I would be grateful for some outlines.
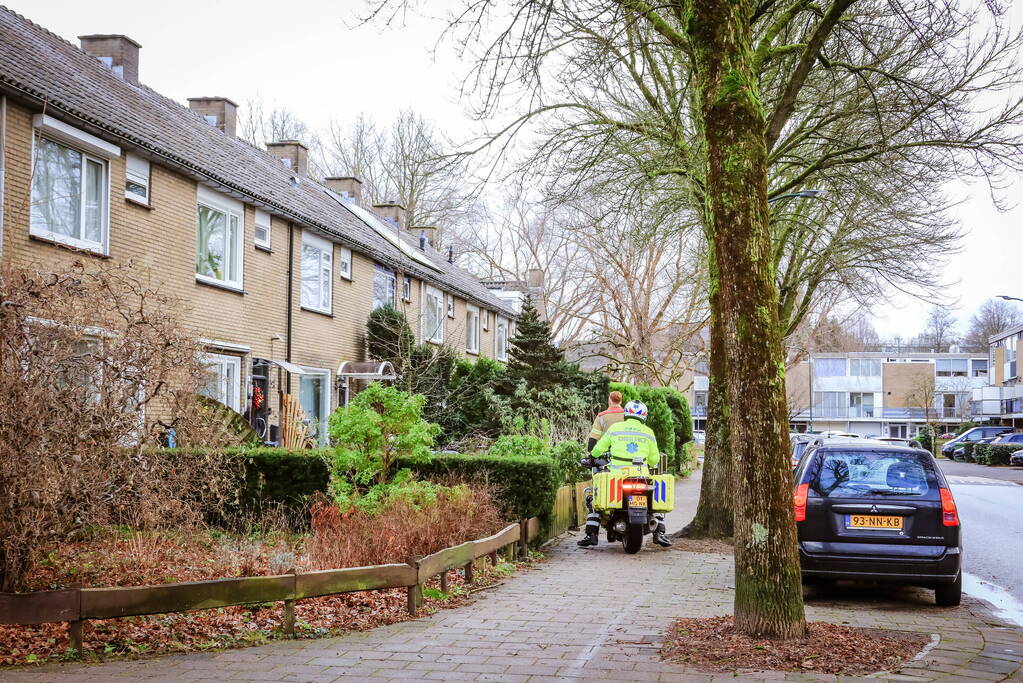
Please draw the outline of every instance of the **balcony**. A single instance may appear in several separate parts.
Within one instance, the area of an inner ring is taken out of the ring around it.
[[[691,417],[706,417],[707,413],[707,406],[703,405],[696,404],[691,407]]]

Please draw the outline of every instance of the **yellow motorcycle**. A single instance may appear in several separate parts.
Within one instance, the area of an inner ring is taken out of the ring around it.
[[[644,535],[653,533],[659,524],[655,514],[670,512],[674,506],[674,477],[670,474],[653,474],[642,457],[635,458],[630,466],[609,468],[609,456],[600,458],[586,458],[580,463],[593,469],[593,484],[585,493],[592,496],[593,509],[600,515],[601,526],[606,529],[608,543],[620,540],[626,553],[635,555],[642,547]]]

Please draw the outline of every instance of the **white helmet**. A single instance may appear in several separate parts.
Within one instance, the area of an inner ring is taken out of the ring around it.
[[[643,421],[647,418],[648,412],[647,406],[643,402],[636,400],[631,400],[624,407],[625,417],[636,417]]]

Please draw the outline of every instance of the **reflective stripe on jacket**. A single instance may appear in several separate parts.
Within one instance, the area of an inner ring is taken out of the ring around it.
[[[594,420],[589,437],[595,440],[600,439],[610,426],[621,422],[624,418],[624,410],[621,406],[610,408],[599,413]]]

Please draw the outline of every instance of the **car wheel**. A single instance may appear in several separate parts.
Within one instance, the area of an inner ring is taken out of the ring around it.
[[[947,607],[960,606],[962,593],[962,577],[961,572],[953,583],[939,584],[935,589],[935,601],[938,606]]]

